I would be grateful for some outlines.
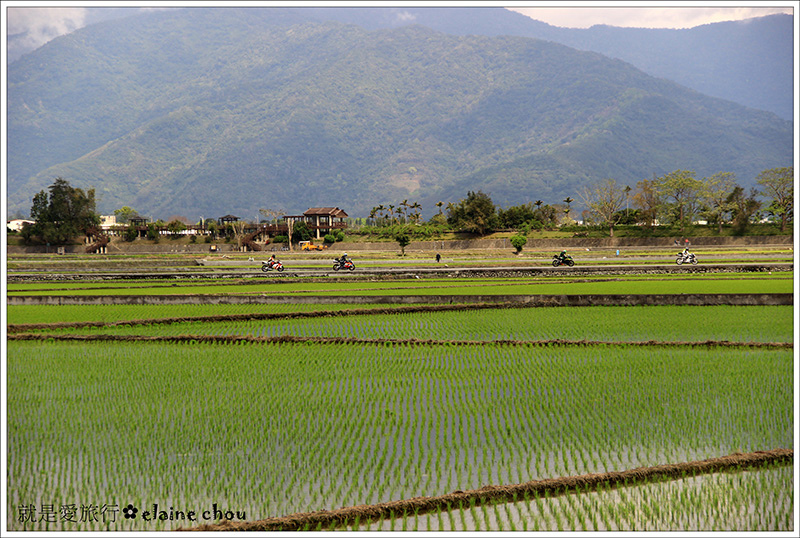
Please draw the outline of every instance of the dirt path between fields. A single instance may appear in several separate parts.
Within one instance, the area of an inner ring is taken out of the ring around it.
[[[362,338],[340,337],[303,337],[289,336],[263,337],[248,336],[184,335],[164,336],[87,334],[16,333],[7,335],[7,340],[24,341],[69,341],[92,342],[96,341],[127,342],[207,343],[226,344],[256,343],[269,344],[300,343],[376,345],[390,344],[400,346],[454,345],[459,346],[483,346],[487,343],[514,346],[579,346],[583,347],[603,345],[647,347],[651,346],[672,347],[727,347],[793,349],[793,342],[737,342],[722,340],[690,341],[617,341],[571,340],[560,339],[527,341],[509,340],[453,340]]]
[[[329,529],[392,518],[399,518],[432,512],[444,511],[491,503],[512,502],[526,498],[555,496],[637,484],[653,481],[672,480],[704,474],[793,463],[793,449],[775,449],[744,454],[736,453],[721,457],[697,461],[640,468],[624,471],[547,479],[506,486],[486,486],[477,490],[457,491],[436,497],[420,497],[371,505],[362,505],[329,511],[325,510],[307,513],[301,513],[249,522],[236,522],[177,529],[204,531],[292,531],[304,529]]]

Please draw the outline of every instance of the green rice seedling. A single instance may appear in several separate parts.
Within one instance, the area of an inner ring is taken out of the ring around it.
[[[632,307],[590,307],[566,309],[499,309],[488,316],[486,311],[419,313],[412,316],[403,315],[357,316],[273,321],[269,323],[270,335],[325,336],[356,332],[349,327],[358,325],[360,335],[369,338],[389,338],[398,336],[397,327],[408,326],[401,336],[413,338],[464,339],[464,326],[472,325],[479,329],[469,331],[481,340],[494,340],[492,318],[503,318],[504,325],[520,327],[518,332],[523,339],[536,340],[555,338],[608,340],[621,342],[650,340],[671,341],[706,341],[710,339],[725,340],[791,342],[793,335],[792,307],[676,307],[654,307],[644,309]],[[194,322],[146,326],[126,326],[76,329],[87,333],[168,335],[183,334],[221,334],[220,323]],[[265,321],[241,321],[228,326],[239,334],[255,335],[265,331]],[[421,332],[410,329],[420,315],[437,321],[437,332]],[[711,316],[716,323],[710,326],[704,322]]]
[[[216,492],[228,499],[240,499],[257,518],[341,506],[352,496],[359,503],[385,501],[402,489],[412,495],[438,494],[464,487],[456,464],[475,452],[475,464],[488,484],[514,481],[517,469],[530,467],[531,452],[518,450],[513,433],[531,430],[541,434],[533,461],[555,462],[561,469],[576,465],[575,450],[597,446],[596,432],[564,426],[586,418],[593,408],[575,405],[576,392],[606,411],[625,409],[626,413],[608,413],[603,432],[620,450],[598,450],[600,460],[624,463],[620,469],[635,467],[673,453],[663,447],[665,441],[680,447],[692,446],[693,459],[712,456],[745,441],[756,450],[792,443],[792,352],[783,350],[593,347],[589,348],[485,345],[477,348],[444,346],[403,347],[292,344],[240,346],[197,344],[18,342],[8,342],[9,499],[42,498],[58,490],[61,495],[125,495],[146,502],[166,496],[189,503],[207,499]],[[66,462],[62,471],[35,482],[27,473],[45,462]],[[430,451],[423,461],[408,438],[420,422]],[[125,416],[131,401],[137,402],[135,431],[111,417]],[[524,409],[516,405],[517,394],[530,396],[532,376],[541,390]],[[410,460],[419,461],[421,481],[403,472]],[[88,448],[80,460],[68,451],[70,445]],[[67,428],[58,418],[85,425],[85,431]],[[579,519],[560,515],[562,528],[570,528]],[[87,486],[81,479],[87,472],[103,478]],[[772,416],[767,432],[753,416]],[[125,475],[103,462],[122,462]],[[169,486],[153,477],[176,476]],[[93,420],[97,408],[108,413],[103,420]],[[262,481],[272,475],[275,483],[266,489]],[[276,490],[284,497],[262,500]],[[328,478],[318,483],[322,468]],[[516,363],[514,375],[504,375]]]

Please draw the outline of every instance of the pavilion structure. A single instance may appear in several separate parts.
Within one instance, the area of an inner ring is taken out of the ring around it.
[[[346,212],[336,207],[319,207],[317,208],[310,208],[301,215],[289,215],[282,217],[285,221],[292,220],[296,223],[301,221],[305,223],[314,235],[316,239],[320,239],[325,235],[337,230],[343,229],[347,227],[346,220],[348,216]]]

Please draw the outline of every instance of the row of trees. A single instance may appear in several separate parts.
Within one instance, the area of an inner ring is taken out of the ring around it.
[[[732,223],[738,231],[743,231],[749,223],[769,215],[778,222],[782,233],[793,218],[793,167],[766,169],[757,176],[756,181],[760,189],[752,188],[749,193],[737,183],[735,173],[721,172],[698,180],[693,171],[677,170],[660,177],[638,182],[635,189],[619,183],[613,179],[607,179],[582,189],[579,195],[586,209],[582,213],[584,223],[604,226],[614,236],[614,227],[619,224],[653,226],[657,223],[678,226],[682,233],[687,225],[699,218],[717,226],[720,234],[724,223]],[[448,204],[446,221],[452,228],[483,235],[494,229],[515,229],[526,235],[531,229],[551,228],[572,220],[570,216],[574,199],[570,197],[564,199],[563,204],[549,205],[540,200],[504,209],[495,207],[488,194],[469,191],[466,198],[454,204]],[[766,198],[766,205],[759,198]]]
[[[698,180],[693,171],[677,170],[660,177],[638,182],[635,188],[607,179],[582,189],[579,195],[586,209],[582,213],[584,223],[606,227],[612,237],[616,226],[622,224],[652,226],[658,223],[676,225],[681,229],[699,217],[717,226],[720,234],[724,223],[731,223],[742,233],[749,223],[766,215],[776,219],[782,233],[793,219],[794,184],[793,167],[766,169],[755,178],[760,188],[747,191],[739,185],[734,173],[722,172]],[[368,221],[375,227],[386,228],[403,248],[414,237],[430,235],[432,228],[437,234],[447,228],[484,235],[495,229],[516,229],[523,236],[533,229],[553,228],[570,221],[572,198],[567,196],[561,204],[549,205],[540,200],[506,208],[497,208],[488,194],[478,191],[469,191],[466,198],[446,206],[446,216],[442,209],[444,202],[437,202],[438,212],[422,227],[421,204],[405,200],[397,204],[378,205],[371,210]],[[95,209],[94,189],[83,191],[59,177],[50,187],[34,196],[31,214],[34,224],[23,227],[22,235],[27,243],[36,238],[49,244],[66,243],[79,234],[93,235],[99,233],[100,218]],[[293,241],[306,240],[312,235],[302,222],[290,223],[289,236]],[[238,239],[242,230],[217,228],[215,221],[208,221],[211,237],[234,234]],[[123,224],[139,214],[126,206],[115,211],[118,221]],[[186,228],[178,218],[163,224],[174,234]],[[261,209],[262,216],[275,220],[282,211]],[[131,231],[131,239],[135,238],[135,231]]]
[[[782,233],[793,217],[793,167],[763,170],[755,179],[761,189],[752,188],[748,194],[737,182],[735,174],[728,172],[720,172],[705,178],[697,179],[693,171],[677,170],[658,178],[638,182],[632,196],[630,187],[621,185],[613,179],[607,179],[582,190],[580,195],[587,208],[585,219],[608,227],[613,237],[614,226],[621,223],[653,226],[657,221],[677,225],[682,230],[698,216],[717,226],[720,234],[724,223],[729,222],[742,231],[751,221],[762,217],[760,195],[769,201],[764,213],[778,220]],[[628,206],[632,200],[634,208],[632,213]]]
[[[622,224],[651,227],[658,223],[678,226],[682,234],[685,227],[699,217],[715,225],[721,235],[723,223],[732,223],[737,232],[743,233],[748,224],[763,217],[765,213],[778,221],[782,233],[793,218],[793,167],[766,169],[755,178],[761,189],[751,189],[748,194],[737,182],[734,173],[722,172],[698,180],[693,171],[677,170],[661,177],[638,182],[635,189],[608,178],[584,189],[578,194],[586,208],[582,213],[584,223],[606,227],[613,238],[615,225]],[[552,229],[566,223],[575,223],[571,217],[573,197],[566,197],[561,204],[546,204],[540,200],[506,208],[497,208],[488,194],[481,191],[469,191],[466,198],[446,206],[446,215],[442,212],[443,201],[436,204],[440,211],[420,227],[419,204],[405,200],[396,206],[391,204],[376,206],[371,210],[368,221],[375,227],[389,230],[378,235],[394,237],[403,251],[413,237],[421,238],[440,233],[446,228],[484,235],[496,229],[515,229],[518,233],[510,239],[518,252],[527,241],[525,236],[533,229]],[[768,204],[763,212],[760,196],[766,197]],[[416,210],[408,214],[408,208]]]

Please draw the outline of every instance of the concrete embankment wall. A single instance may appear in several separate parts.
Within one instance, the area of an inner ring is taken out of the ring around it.
[[[668,248],[676,247],[674,241],[681,238],[543,238],[529,237],[525,249],[529,250],[546,249],[607,248],[643,247]],[[119,254],[180,253],[206,254],[211,252],[211,244],[202,243],[192,244],[173,244],[167,239],[155,244],[113,242],[108,245],[105,255]],[[508,238],[495,239],[454,240],[444,241],[415,241],[406,247],[406,252],[425,251],[481,249],[491,250],[504,249],[514,250]],[[778,236],[706,237],[688,238],[693,248],[730,246],[737,247],[772,245],[793,245],[793,235]],[[397,243],[393,241],[386,242],[338,243],[329,246],[331,251],[400,251]],[[57,253],[57,247],[8,245],[7,250],[8,254],[32,254]],[[215,243],[216,250],[212,253],[228,253],[237,251],[234,243]],[[63,247],[66,254],[85,254],[85,245],[72,245]],[[266,252],[273,246],[267,245]]]
[[[662,305],[793,305],[793,293],[773,293],[769,294],[597,294],[589,295],[471,295],[465,296],[443,295],[328,296],[304,296],[248,295],[167,295],[103,296],[7,296],[7,305],[100,305],[123,304],[148,305],[209,304],[441,304],[468,303],[516,303],[540,306],[629,306]]]

